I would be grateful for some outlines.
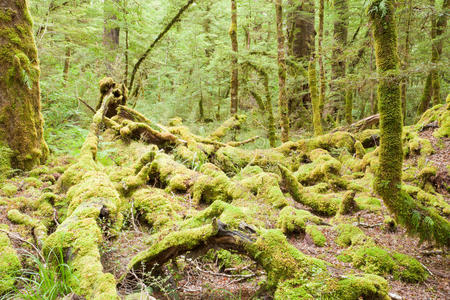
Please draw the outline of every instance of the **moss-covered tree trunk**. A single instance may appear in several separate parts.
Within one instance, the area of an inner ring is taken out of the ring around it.
[[[409,62],[410,48],[410,36],[412,17],[412,0],[409,0],[407,8],[407,18],[406,31],[403,58],[402,64],[402,68],[405,72],[407,70]],[[401,87],[401,99],[402,105],[403,117],[404,123],[407,115],[407,101],[406,97],[407,91],[408,77],[402,78]],[[406,6],[406,1],[405,4]]]
[[[315,1],[311,0],[297,1],[299,0],[288,0],[289,11],[286,18],[287,27],[287,47],[289,59],[291,60],[306,70],[311,56],[315,50]],[[307,75],[304,78],[302,72],[298,72],[298,68],[293,68],[289,75],[293,77],[289,82],[292,83],[287,86],[288,104],[289,113],[290,117],[291,127],[303,127],[309,122],[305,122],[310,116],[309,111],[311,99],[309,91]]]
[[[396,217],[400,224],[405,225],[410,233],[419,235],[422,240],[433,240],[439,244],[450,245],[450,223],[439,215],[435,210],[425,207],[402,191],[402,169],[403,159],[402,136],[403,126],[399,79],[399,60],[398,55],[394,0],[373,0],[368,8],[368,13],[371,19],[374,39],[377,70],[379,78],[378,96],[379,100],[380,124],[380,137],[379,168],[376,176],[375,187],[388,208]]]
[[[316,63],[313,57],[310,61],[308,70],[309,78],[309,85],[312,102],[313,116],[313,120],[314,132],[315,136],[319,136],[319,135],[323,134],[322,126],[321,121],[320,100],[317,85],[317,80]]]
[[[284,43],[283,22],[283,15],[282,0],[276,0],[275,4],[276,10],[277,37],[278,39],[278,66],[279,88],[279,109],[280,113],[281,133],[281,139],[284,143],[289,140],[289,123],[288,106],[286,92],[286,68]]]
[[[440,61],[442,55],[443,49],[443,41],[444,37],[443,35],[446,29],[447,21],[447,14],[449,13],[450,5],[450,0],[444,0],[442,6],[442,10],[438,18],[433,18],[433,29],[432,29],[435,33],[433,38],[432,51],[432,68],[433,68],[431,73],[432,77],[432,97],[434,105],[440,104],[442,101],[440,93],[440,80],[437,65]]]
[[[346,64],[343,51],[347,43],[348,36],[349,10],[348,0],[334,0],[333,3],[335,12],[334,21],[334,42],[332,54],[332,73],[330,87],[330,99],[326,111],[327,119],[331,120],[336,118],[339,119],[339,113],[344,107],[346,91],[340,82],[345,76],[346,70]]]
[[[373,0],[369,9],[369,15],[372,22],[374,41],[375,39],[375,51],[377,71],[380,78],[378,90],[380,121],[380,164],[379,171],[377,175],[377,190],[389,208],[395,207],[400,196],[403,155],[402,144],[402,115],[398,77],[399,61],[397,49],[397,39],[394,4],[392,0]],[[386,6],[382,5],[384,2]]]
[[[48,154],[48,148],[43,138],[43,119],[41,114],[39,78],[40,74],[39,63],[32,28],[32,21],[28,9],[27,0],[8,0],[0,2],[0,127],[0,147],[8,147],[13,151],[11,161],[12,167],[23,169],[30,169],[44,161]]]
[[[237,28],[237,9],[236,0],[231,0],[231,23],[229,31],[231,42],[233,55],[231,61],[231,87],[230,91],[231,99],[231,106],[230,110],[231,114],[236,114],[238,110],[238,51]]]
[[[318,34],[319,38],[318,39],[318,59],[320,71],[320,87],[319,94],[320,114],[322,115],[325,100],[326,84],[325,73],[323,59],[323,49],[324,25],[324,0],[320,0],[319,3],[319,30]]]

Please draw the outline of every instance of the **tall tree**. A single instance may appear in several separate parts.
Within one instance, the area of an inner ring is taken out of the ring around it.
[[[12,151],[11,163],[14,168],[29,169],[43,162],[49,153],[48,148],[43,138],[43,121],[41,113],[39,80],[40,76],[39,64],[35,42],[32,29],[32,22],[28,8],[28,0],[7,0],[0,3],[0,27],[2,34],[0,42],[0,147],[9,147]]]
[[[288,106],[290,115],[294,118],[305,121],[301,113],[310,105],[311,100],[308,85],[308,77],[301,78],[303,71],[298,72],[298,66],[305,70],[308,68],[308,64],[311,57],[315,50],[315,0],[289,0],[288,5],[289,8],[287,16],[287,44],[289,59],[293,60],[297,67],[293,71],[294,79],[288,88],[289,92]]]
[[[325,77],[325,72],[323,58],[323,49],[324,27],[324,0],[319,0],[319,20],[318,43],[318,58],[320,73],[320,83],[319,98],[320,114],[322,115],[325,99],[326,86]]]
[[[236,0],[231,0],[231,23],[229,31],[231,42],[232,49],[231,68],[231,87],[230,91],[231,101],[231,106],[230,110],[231,114],[236,114],[238,110],[238,87],[239,89],[238,80],[238,51],[237,28],[237,7]]]
[[[308,69],[309,85],[311,97],[313,113],[313,123],[315,137],[320,135],[323,134],[321,120],[320,101],[319,94],[317,86],[317,81],[316,62],[313,56],[310,61]]]
[[[434,20],[432,25],[434,28],[433,30],[435,34],[434,34],[432,46],[432,57],[431,61],[433,65],[431,74],[432,78],[432,90],[433,104],[436,105],[442,102],[440,91],[440,81],[439,74],[437,69],[437,65],[440,61],[442,55],[443,47],[443,35],[446,29],[447,23],[447,16],[449,12],[450,6],[450,0],[444,0],[442,5],[442,9],[439,13],[439,16],[436,18],[431,18]]]
[[[331,95],[327,110],[326,109],[327,119],[334,118],[336,115],[338,119],[340,118],[339,113],[343,110],[344,106],[346,90],[343,86],[341,82],[345,76],[346,72],[346,61],[344,57],[344,50],[347,43],[348,37],[349,9],[348,0],[333,0],[334,10],[334,22],[333,35],[334,43],[332,53],[332,70],[330,88]]]
[[[116,4],[119,0],[104,0],[104,27],[103,42],[108,48],[113,49],[117,49],[119,45],[120,35],[120,28],[117,24],[118,19],[117,15],[117,11]]]
[[[285,39],[283,29],[283,13],[282,0],[276,0],[275,4],[276,12],[277,35],[278,45],[278,71],[279,93],[279,108],[280,114],[281,134],[281,138],[282,142],[287,142],[289,139],[289,123],[288,106],[286,94],[286,73],[285,50]]]
[[[409,62],[410,50],[410,35],[411,31],[412,13],[412,0],[405,0],[405,7],[407,3],[407,9],[406,28],[405,41],[403,51],[402,70],[406,71],[408,67]],[[404,122],[405,122],[407,114],[406,96],[407,90],[408,78],[406,77],[401,80],[401,100],[402,104],[403,118]]]
[[[406,227],[412,233],[418,234],[422,239],[433,240],[440,244],[450,245],[450,223],[433,210],[425,207],[413,199],[406,193],[402,191],[402,169],[403,161],[402,132],[403,128],[399,78],[399,60],[397,46],[397,37],[395,15],[394,0],[372,0],[368,8],[368,13],[372,22],[377,70],[379,78],[378,92],[380,119],[380,139],[379,166],[376,177],[375,186],[389,210],[395,215],[397,220]]]

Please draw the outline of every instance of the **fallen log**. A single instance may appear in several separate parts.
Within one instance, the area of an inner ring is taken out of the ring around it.
[[[352,133],[356,133],[370,128],[374,125],[378,124],[380,120],[380,116],[381,115],[377,114],[365,118],[354,123],[350,125],[345,126],[334,129],[332,132],[343,131],[351,132]]]

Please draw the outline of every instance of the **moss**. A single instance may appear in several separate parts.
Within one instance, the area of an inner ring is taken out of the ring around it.
[[[275,174],[263,172],[246,178],[240,181],[240,184],[245,187],[249,190],[256,194],[256,198],[262,200],[266,203],[276,208],[281,208],[286,206],[289,204],[287,200],[284,196],[279,186],[279,177]]]
[[[355,148],[356,153],[356,157],[362,159],[366,153],[366,152],[361,142],[360,141],[356,141],[354,146]]]
[[[337,291],[334,293],[335,299],[349,300],[358,299],[387,300],[391,299],[388,295],[389,290],[387,281],[382,278],[375,275],[351,275],[340,281],[338,283]]]
[[[397,231],[397,222],[390,216],[385,216],[383,222],[383,228],[384,230],[389,232],[393,232]]]
[[[12,171],[11,166],[11,160],[13,152],[8,148],[10,147],[4,146],[0,141],[0,184],[4,181],[11,172]]]
[[[410,283],[419,283],[425,281],[428,277],[429,274],[427,272],[420,262],[410,256],[399,253],[393,253],[392,256],[395,261],[395,267],[393,275],[395,279]]]
[[[245,191],[232,181],[218,168],[214,165],[209,163],[204,165],[200,168],[200,172],[204,174],[199,177],[195,182],[192,189],[192,194],[194,202],[199,203],[201,202],[209,204],[217,200],[229,202],[235,197],[237,198],[246,193]]]
[[[167,193],[160,189],[154,188],[148,188],[146,189],[141,189],[134,193],[131,198],[134,202],[134,206],[136,211],[142,213],[145,220],[151,227],[152,225],[154,231],[158,231],[158,230],[168,223],[173,222],[180,220],[180,218],[175,211],[172,205],[172,201],[173,196]]]
[[[435,131],[434,136],[438,138],[449,137],[450,137],[450,94],[449,94],[446,99],[446,103],[445,107],[446,109],[439,118],[438,120],[439,122],[439,126],[438,130]]]
[[[218,128],[212,133],[211,133],[209,137],[213,140],[221,140],[228,132],[229,131],[235,129],[239,129],[246,120],[246,116],[244,115],[233,115],[231,118],[226,121]]]
[[[327,241],[326,238],[318,226],[311,225],[307,225],[306,228],[306,232],[311,238],[316,246],[321,247],[323,247]]]
[[[374,212],[382,210],[381,209],[381,200],[377,198],[371,197],[357,197],[359,198],[355,198],[355,200],[359,210],[363,210],[374,211]]]
[[[381,248],[377,247],[360,247],[354,251],[352,257],[353,265],[358,268],[368,273],[380,275],[388,274],[392,273],[395,266],[395,262],[387,251]]]
[[[37,188],[41,188],[43,186],[43,182],[40,180],[34,177],[28,177],[24,179],[24,182],[28,185],[26,186]]]
[[[372,243],[372,240],[364,234],[362,230],[350,224],[339,224],[336,228],[338,235],[335,241],[339,246],[344,247],[360,245],[367,243]]]
[[[307,223],[311,222],[315,224],[319,224],[323,221],[318,217],[313,215],[309,212],[304,210],[299,210],[289,206],[284,208],[280,212],[277,223],[277,228],[281,229],[285,233],[305,232]]]
[[[21,265],[18,256],[16,252],[12,246],[8,236],[6,233],[0,231],[0,295],[6,294],[6,293],[14,288],[16,277],[21,268]],[[8,225],[0,224],[0,229],[4,230],[9,231]]]
[[[16,194],[18,190],[17,186],[11,183],[7,183],[2,186],[1,190],[3,193],[5,195],[9,197],[10,197]]]
[[[37,178],[44,174],[49,174],[50,172],[49,168],[46,166],[42,166],[35,168],[30,171],[29,174],[30,177],[35,177]]]
[[[342,201],[340,204],[339,208],[339,212],[341,215],[345,215],[353,213],[356,210],[357,206],[357,205],[354,198],[355,198],[356,193],[353,191],[350,191],[346,192]]]
[[[35,226],[37,222],[34,219],[27,215],[20,212],[16,209],[13,209],[8,211],[8,219],[12,222],[16,224],[20,224],[30,226]]]
[[[445,201],[443,196],[440,194],[432,194],[422,190],[418,191],[416,196],[417,200],[421,202],[423,205],[428,206],[432,206],[444,212],[444,214],[448,214],[450,210],[450,204],[449,204]]]

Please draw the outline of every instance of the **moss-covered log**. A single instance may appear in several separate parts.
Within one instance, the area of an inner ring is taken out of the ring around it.
[[[119,299],[113,274],[103,273],[103,267],[100,260],[100,246],[104,237],[114,235],[121,226],[123,218],[119,210],[122,204],[121,199],[113,184],[96,161],[96,157],[100,131],[105,112],[110,102],[120,99],[123,95],[115,93],[116,89],[112,86],[107,90],[101,81],[101,90],[103,102],[93,119],[89,133],[82,147],[79,161],[70,167],[59,180],[59,188],[67,191],[66,203],[68,207],[67,215],[63,222],[57,227],[56,231],[45,240],[44,251],[49,252],[55,249],[62,249],[65,254],[65,258],[72,266],[78,279],[70,283],[75,292],[90,299]]]
[[[49,151],[43,137],[43,119],[41,113],[39,78],[40,74],[39,64],[32,26],[32,22],[28,7],[28,2],[23,0],[5,2],[0,8],[0,33],[1,37],[0,42],[0,148],[9,148],[13,151],[10,156],[2,153],[0,160],[10,160],[13,167],[27,170],[45,161]]]

